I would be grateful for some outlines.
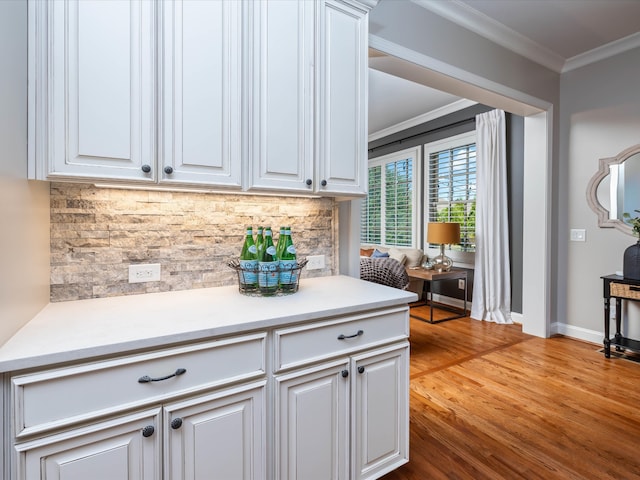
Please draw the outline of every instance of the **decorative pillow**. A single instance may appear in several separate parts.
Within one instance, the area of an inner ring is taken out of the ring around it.
[[[372,253],[373,255],[374,250],[373,248],[369,249],[365,249],[361,248],[360,251],[360,256],[371,257]]]
[[[400,263],[403,266],[407,257],[403,252],[395,248],[390,248],[388,252],[389,253],[389,257],[394,259]]]
[[[403,250],[407,257],[406,262],[406,267],[417,267],[421,265],[424,254],[423,249],[416,249],[411,248]]]
[[[380,252],[379,250],[375,249],[372,254],[371,257],[372,258],[384,258],[389,257],[389,253],[385,252]]]

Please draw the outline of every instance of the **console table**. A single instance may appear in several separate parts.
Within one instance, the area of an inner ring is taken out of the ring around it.
[[[439,272],[435,270],[429,270],[422,268],[413,268],[405,267],[407,273],[410,278],[419,279],[424,281],[423,288],[423,295],[426,301],[430,306],[430,316],[428,320],[417,317],[413,317],[432,323],[438,323],[454,319],[465,317],[467,314],[467,271],[463,269],[453,268],[447,272]],[[433,320],[433,294],[431,286],[432,283],[447,280],[456,280],[464,279],[464,306],[462,310],[447,306],[441,308],[456,313],[456,315],[437,320]]]
[[[603,279],[604,299],[604,354],[606,358],[610,358],[610,351],[612,344],[619,351],[627,349],[640,353],[640,341],[624,337],[621,333],[622,309],[622,300],[640,301],[640,281],[626,279],[618,275],[608,275],[601,277]],[[614,297],[616,304],[616,331],[614,337],[610,338],[610,299]]]

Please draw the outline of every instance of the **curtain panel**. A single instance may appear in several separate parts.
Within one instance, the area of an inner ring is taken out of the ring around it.
[[[504,324],[513,323],[511,316],[511,289],[509,249],[508,200],[507,187],[505,111],[494,110],[476,116],[477,148],[476,156],[477,178],[476,229],[476,243],[474,285],[472,301],[471,317],[478,320],[485,320]]]

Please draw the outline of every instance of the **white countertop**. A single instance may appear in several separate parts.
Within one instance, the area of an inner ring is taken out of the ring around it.
[[[249,331],[390,306],[402,305],[417,300],[416,294],[344,276],[301,278],[299,291],[292,295],[273,297],[251,297],[240,294],[236,286],[135,295],[54,303],[49,304],[0,348],[0,372],[5,372],[125,352],[140,349]]]

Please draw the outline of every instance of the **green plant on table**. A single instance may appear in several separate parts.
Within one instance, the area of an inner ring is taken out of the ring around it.
[[[640,216],[637,216],[632,218],[630,213],[624,212],[623,215],[624,221],[632,227],[632,233],[636,236],[640,237]],[[634,210],[635,212],[640,213],[640,210]]]

